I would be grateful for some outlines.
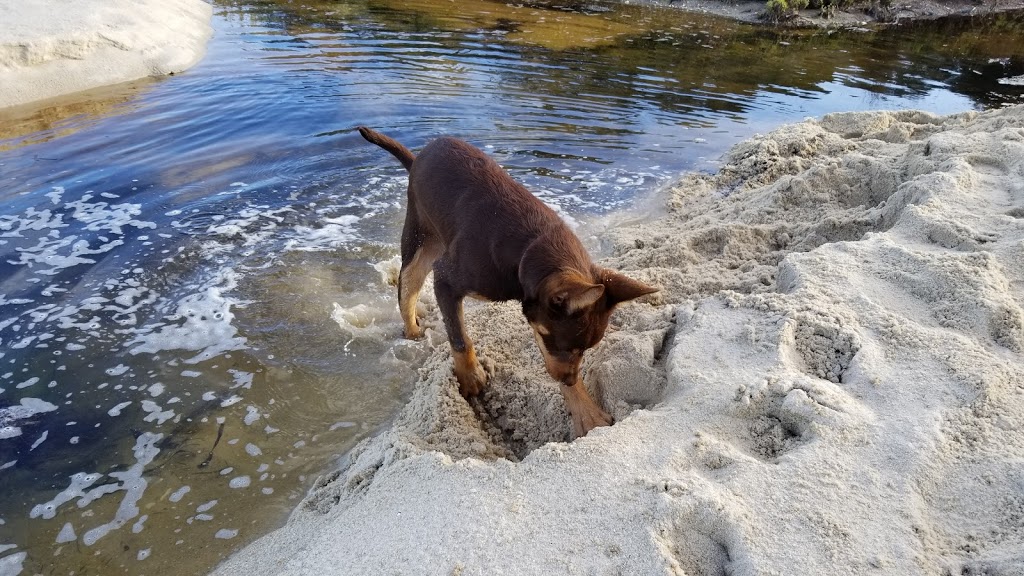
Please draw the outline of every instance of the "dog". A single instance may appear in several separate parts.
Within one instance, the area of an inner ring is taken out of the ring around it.
[[[459,139],[444,136],[430,142],[416,155],[397,141],[366,127],[357,127],[363,138],[393,154],[409,172],[407,211],[401,238],[401,268],[398,284],[398,296],[405,337],[416,340],[422,333],[416,317],[416,299],[429,272],[434,271],[434,289],[454,358],[454,370],[461,394],[467,398],[479,394],[488,381],[463,322],[463,299],[468,296],[493,301],[519,300],[543,358],[547,372],[558,382],[577,437],[585,435],[594,427],[612,424],[612,418],[590,397],[579,376],[584,352],[598,344],[605,332],[611,313],[618,304],[658,291],[650,286],[593,263],[583,245],[564,221],[481,150]]]

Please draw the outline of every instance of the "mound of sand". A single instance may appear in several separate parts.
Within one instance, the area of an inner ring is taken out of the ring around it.
[[[322,479],[285,527],[255,542],[216,570],[218,574],[847,574],[1024,574],[1024,107],[943,117],[917,112],[840,113],[786,127],[736,146],[717,175],[689,175],[672,190],[668,215],[653,223],[614,231],[615,254],[607,263],[665,288],[656,298],[624,307],[612,320],[616,328],[589,356],[586,382],[620,422],[572,442],[560,395],[544,371],[515,303],[469,308],[468,323],[493,371],[492,387],[481,400],[468,403],[459,398],[446,345],[439,345],[423,367],[413,397],[390,429],[353,449],[338,472]]]
[[[142,78],[179,72],[192,66],[201,58],[211,34],[212,7],[201,0],[106,0],[42,1],[0,0],[0,93],[0,108],[6,107]]]

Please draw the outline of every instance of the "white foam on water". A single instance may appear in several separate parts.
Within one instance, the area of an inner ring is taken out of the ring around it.
[[[169,501],[174,503],[178,502],[192,489],[187,485],[183,486],[174,492],[168,497]]]
[[[40,377],[33,377],[20,383],[15,386],[16,389],[21,389],[32,386],[40,381]]]
[[[22,435],[22,431],[20,426],[15,425],[16,422],[28,419],[38,414],[50,412],[57,410],[57,406],[41,399],[31,397],[21,398],[19,405],[15,405],[3,408],[0,408],[0,440],[12,438]]]
[[[149,422],[155,422],[158,426],[177,415],[173,410],[163,410],[161,406],[151,400],[146,399],[141,401],[141,408],[148,414],[144,417],[144,421]]]
[[[119,363],[116,367],[105,369],[106,374],[110,376],[119,376],[129,371],[129,367]]]
[[[357,232],[355,226],[362,218],[357,216],[345,215],[334,218],[324,218],[322,227],[317,228],[302,226],[296,226],[294,230],[298,237],[287,240],[284,245],[284,250],[297,251],[320,251],[337,248],[358,241],[360,237]]]
[[[105,202],[88,202],[94,197],[87,192],[81,199],[69,203],[65,206],[74,210],[72,217],[77,220],[86,224],[85,228],[90,231],[107,232],[117,235],[123,235],[123,227],[130,226],[142,229],[156,229],[156,223],[136,220],[134,217],[141,214],[141,205],[128,203],[118,204],[112,204]]]
[[[40,436],[31,446],[29,450],[30,452],[33,451],[47,439],[48,435],[48,430],[45,430]]]
[[[194,364],[234,350],[245,349],[246,339],[237,335],[237,329],[231,324],[235,316],[230,309],[243,303],[226,294],[237,286],[238,275],[231,268],[222,268],[203,289],[182,298],[173,305],[174,312],[162,320],[142,327],[127,344],[132,354],[148,353],[153,354],[169,350],[185,350],[199,353],[183,361],[188,364]]]
[[[93,485],[103,474],[93,473],[78,472],[70,476],[71,482],[69,486],[59,493],[50,501],[40,504],[35,505],[30,512],[30,518],[37,518],[41,517],[48,520],[55,517],[57,509],[65,503],[77,498],[81,498],[85,496],[85,489]]]
[[[144,560],[150,556],[151,552],[151,548],[148,548],[139,550],[137,556],[137,560],[140,561]]]
[[[104,253],[124,244],[124,227],[140,229],[157,227],[155,223],[135,219],[141,212],[141,204],[112,204],[103,201],[91,202],[94,196],[87,191],[80,199],[66,203],[55,212],[48,209],[38,210],[32,206],[19,216],[8,215],[0,216],[0,237],[25,238],[27,233],[48,231],[38,237],[35,246],[17,246],[18,260],[9,260],[10,264],[26,266],[44,275],[54,275],[64,269],[82,264],[91,264],[96,262],[91,256]],[[100,243],[95,246],[93,241],[80,233],[61,234],[62,229],[70,228],[72,222],[80,223],[83,231],[98,233],[93,235]],[[66,191],[62,188],[55,188],[48,196],[53,204],[59,204]]]
[[[183,415],[164,407],[180,400],[177,396],[162,406],[155,400],[174,382],[145,384],[135,361],[116,362],[126,351],[133,355],[175,353],[160,357],[162,366],[194,365],[249,346],[233,325],[235,310],[248,304],[233,296],[249,253],[276,258],[280,251],[306,252],[332,250],[361,241],[359,229],[365,220],[383,211],[395,211],[394,192],[404,187],[404,176],[382,180],[380,198],[338,195],[345,200],[285,208],[250,205],[226,217],[207,217],[200,228],[196,215],[174,210],[176,234],[136,235],[139,230],[158,228],[142,218],[142,205],[122,202],[113,194],[88,191],[75,200],[75,191],[56,186],[45,195],[45,206],[29,207],[20,214],[0,217],[0,238],[10,246],[8,262],[23,269],[19,283],[33,290],[30,298],[14,293],[0,297],[0,345],[11,350],[27,350],[36,345],[56,348],[54,356],[97,359],[89,366],[110,379],[84,382],[79,386],[105,390],[96,412],[113,417],[140,419],[155,428]],[[91,516],[91,503],[123,492],[116,513],[97,525],[65,525],[58,537],[91,545],[137,518],[131,531],[142,532],[147,516],[139,516],[139,502],[147,486],[142,469],[155,457],[160,434],[145,431],[135,442],[135,463],[126,470],[104,474],[80,472],[71,476],[70,484],[50,501],[33,506],[33,518],[52,519],[71,500]],[[173,294],[160,284],[160,267],[122,257],[121,247],[131,242],[157,245],[149,253],[160,253],[160,238],[176,241],[179,232],[195,234],[204,242],[196,263],[184,260],[194,254],[168,244],[166,263],[189,265],[190,284],[175,283]],[[0,440],[23,435],[24,419],[58,409],[55,404],[29,397],[18,405],[0,409]],[[394,313],[362,305],[338,312],[354,337],[379,338],[388,336],[376,318],[394,319]],[[225,399],[213,393],[202,397],[226,408],[243,401],[244,390],[252,389],[255,373],[230,368],[231,389],[240,392]],[[115,261],[124,269],[107,270],[107,281],[88,277],[87,267],[102,260],[104,267]],[[8,387],[29,388],[43,381],[38,375],[11,380]],[[263,417],[259,406],[247,406],[244,423],[251,426]],[[56,274],[81,265],[77,285]],[[247,476],[236,476],[229,481],[230,488],[247,488],[253,481]],[[180,502],[191,489],[185,485],[169,495],[170,502]],[[242,441],[251,458],[263,456],[262,447]],[[49,435],[44,429],[30,449],[39,448]],[[182,377],[200,377],[200,370],[182,370]],[[239,531],[224,529],[225,538],[234,538]],[[396,277],[399,259],[388,264]],[[68,405],[78,390],[68,389]],[[279,430],[268,425],[263,429],[268,435]],[[68,442],[76,445],[82,437],[74,435]],[[126,410],[137,401],[142,410]],[[14,467],[15,459],[0,468]]]
[[[71,542],[76,540],[77,536],[71,522],[66,522],[56,537],[55,543],[60,544]]]
[[[142,532],[144,528],[144,525],[149,516],[147,515],[143,515],[132,525],[132,533],[137,534]]]
[[[118,489],[123,490],[125,494],[115,514],[114,519],[109,522],[93,528],[84,534],[82,540],[85,545],[90,546],[110,532],[119,528],[131,519],[139,516],[139,509],[137,505],[148,485],[148,481],[143,476],[144,467],[151,463],[160,450],[155,446],[158,441],[163,438],[163,434],[155,434],[144,431],[137,440],[134,451],[136,461],[128,470],[108,473],[110,476],[120,481]]]
[[[391,286],[397,286],[401,268],[401,256],[397,255],[392,258],[387,260],[371,263],[371,266],[380,273],[382,285]]]
[[[224,408],[229,407],[242,401],[244,399],[240,396],[236,395],[232,395],[232,396],[224,400],[220,403],[220,407]]]
[[[65,191],[64,187],[60,186],[54,186],[51,191],[45,194],[44,196],[48,197],[54,205],[60,204],[62,198]]]
[[[255,406],[250,405],[245,408],[247,412],[243,419],[244,424],[248,426],[252,425],[254,423],[261,418],[260,410]]]
[[[215,538],[220,539],[231,539],[237,536],[240,530],[234,529],[219,529],[215,534]]]
[[[214,507],[219,501],[215,499],[200,505],[196,509],[196,513],[203,513],[208,511]]]
[[[232,389],[239,388],[250,389],[253,381],[254,375],[252,373],[235,369],[229,369],[228,371],[232,376],[234,382],[231,387]]]
[[[23,563],[27,556],[27,552],[22,551],[0,558],[0,575],[5,576],[16,576],[22,573],[23,569]]]
[[[132,401],[124,401],[114,406],[108,410],[107,414],[112,417],[120,416],[122,410],[128,406],[132,404]]]
[[[334,301],[331,317],[349,338],[349,343],[356,339],[366,339],[379,340],[388,338],[388,331],[377,324],[378,320],[394,320],[394,313],[390,309],[386,310],[364,304],[358,304],[354,306],[344,307]]]

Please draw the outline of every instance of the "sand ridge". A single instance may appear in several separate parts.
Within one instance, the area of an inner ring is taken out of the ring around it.
[[[656,221],[611,231],[614,253],[605,263],[665,288],[662,293],[622,308],[613,319],[614,331],[588,355],[585,380],[619,422],[573,442],[556,386],[546,377],[516,303],[468,306],[467,323],[492,373],[492,385],[482,399],[467,403],[458,394],[442,333],[427,334],[437,345],[420,372],[413,397],[389,429],[355,447],[335,473],[322,478],[285,527],[260,539],[219,567],[216,574],[845,574],[1024,573],[1024,198],[1024,106],[941,117],[914,111],[834,114],[788,126],[740,144],[727,154],[718,174],[688,174],[669,192],[668,213]],[[436,322],[436,312],[428,301],[423,310]]]
[[[142,78],[177,73],[194,65],[203,55],[212,32],[212,6],[201,0],[77,0],[72,2],[0,0],[0,70],[0,108],[8,107]]]

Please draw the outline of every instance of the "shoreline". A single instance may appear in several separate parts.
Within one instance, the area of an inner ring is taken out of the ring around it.
[[[1024,0],[992,0],[980,3],[969,0],[915,0],[911,2],[896,3],[890,8],[873,13],[872,2],[858,2],[833,11],[827,15],[817,8],[801,9],[776,22],[765,20],[766,2],[746,0],[731,1],[727,0],[642,0],[649,3],[698,13],[714,15],[739,21],[768,27],[797,28],[817,28],[880,29],[920,21],[927,21],[950,17],[980,17],[1007,12],[1024,10]]]
[[[618,423],[571,442],[568,419],[514,303],[466,307],[467,326],[495,370],[489,388],[480,400],[465,402],[458,394],[446,345],[436,347],[422,369],[412,397],[389,429],[353,448],[337,471],[322,478],[282,528],[255,541],[213,571],[221,575],[299,574],[776,573],[923,573],[1006,570],[1024,565],[1024,530],[1004,511],[1019,501],[1024,440],[1024,267],[1019,249],[1024,237],[1024,134],[1024,106],[943,116],[912,111],[829,114],[747,140],[730,150],[717,174],[689,174],[672,190],[666,217],[610,231],[615,253],[603,263],[663,288],[662,293],[617,311],[606,339],[587,355],[585,382]],[[428,324],[438,325],[436,309],[427,302]]]

